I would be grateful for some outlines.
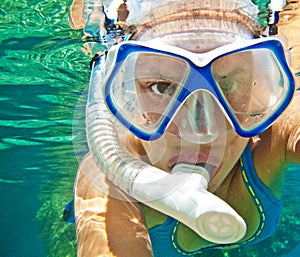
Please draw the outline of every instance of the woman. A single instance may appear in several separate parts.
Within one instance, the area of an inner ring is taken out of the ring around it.
[[[75,208],[78,243],[78,256],[192,256],[209,249],[244,246],[263,240],[275,230],[281,210],[281,194],[287,165],[300,162],[299,126],[300,122],[299,105],[299,91],[291,92],[293,81],[283,63],[271,64],[274,60],[268,52],[257,50],[254,41],[272,48],[273,42],[255,39],[261,32],[256,18],[257,10],[251,1],[239,1],[169,1],[149,2],[139,8],[128,0],[129,17],[126,24],[117,24],[122,40],[129,32],[132,39],[141,42],[135,45],[125,43],[123,49],[148,49],[140,51],[130,59],[130,53],[120,63],[120,70],[110,69],[119,65],[111,56],[115,54],[111,50],[104,61],[105,73],[103,86],[108,90],[106,102],[110,110],[132,133],[125,133],[121,128],[120,139],[126,149],[142,160],[166,172],[173,172],[178,164],[183,163],[190,165],[203,166],[208,173],[208,190],[230,205],[245,221],[247,228],[245,235],[236,242],[220,244],[203,238],[187,226],[148,206],[136,201],[110,182],[115,180],[106,173],[109,179],[104,175],[104,168],[100,165],[94,153],[88,154],[80,165],[75,186]],[[188,91],[186,98],[180,100],[178,84]],[[128,107],[125,97],[136,100],[134,108]],[[227,220],[215,220],[220,226],[217,231],[222,231]],[[135,85],[134,94],[126,86],[127,82]],[[207,53],[198,63],[196,53]],[[133,116],[132,110],[140,109],[141,116]],[[212,71],[212,76],[201,69],[209,66]],[[174,112],[166,113],[170,106],[177,106]],[[160,127],[166,115],[170,120]],[[158,134],[152,133],[158,127],[163,129]],[[287,108],[289,95],[295,93]],[[114,109],[109,102],[119,105]],[[248,51],[244,52],[246,41]],[[120,83],[125,86],[119,89]],[[279,87],[272,87],[284,83]]]

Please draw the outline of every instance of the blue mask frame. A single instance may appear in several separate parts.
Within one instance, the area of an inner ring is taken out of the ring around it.
[[[143,42],[133,41],[123,42],[111,48],[107,54],[104,85],[104,97],[108,108],[115,117],[130,131],[136,136],[144,140],[155,140],[162,136],[176,113],[189,95],[198,90],[204,90],[209,92],[215,98],[231,125],[238,134],[243,137],[251,137],[259,134],[266,130],[278,117],[287,107],[293,96],[295,88],[295,84],[294,79],[286,60],[283,47],[281,43],[278,39],[270,38],[259,38],[236,43],[220,47],[209,52],[211,57],[205,64],[199,64],[199,60],[195,56],[200,55],[179,48],[162,45],[155,48],[149,44]],[[125,118],[115,105],[111,95],[111,85],[113,80],[120,68],[122,63],[128,55],[135,52],[140,53],[158,53],[176,57],[186,61],[191,67],[189,75],[183,87],[177,97],[177,101],[172,105],[160,123],[156,130],[152,133],[148,133],[140,129]],[[283,100],[272,113],[262,122],[250,129],[244,129],[239,122],[230,109],[212,74],[211,69],[212,63],[217,59],[224,56],[238,52],[256,49],[269,49],[274,55],[283,72],[286,76],[287,80],[285,95]]]

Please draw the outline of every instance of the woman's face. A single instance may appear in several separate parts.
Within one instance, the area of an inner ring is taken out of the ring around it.
[[[141,141],[152,165],[169,172],[176,163],[181,162],[201,165],[209,167],[212,177],[210,184],[211,189],[215,190],[222,182],[238,160],[249,139],[238,136],[232,127],[228,122],[216,101],[208,92],[199,91],[190,95],[177,112],[171,123],[162,137],[154,141]],[[164,111],[169,107],[169,103],[175,100],[182,83],[187,76],[188,70],[184,62],[179,60],[176,62],[171,61],[168,57],[158,58],[153,58],[148,54],[144,54],[143,58],[139,58],[136,64],[135,76],[140,79],[136,80],[137,93],[140,94],[139,102],[150,125],[154,125],[160,121],[163,116]],[[252,62],[251,55],[243,55],[243,62],[237,56],[219,61],[213,69],[216,77],[218,76],[223,78],[227,77],[226,89],[231,98],[232,103],[237,105],[240,104],[247,109],[247,96],[251,87],[247,86],[231,95],[229,91],[234,89],[234,80],[244,81],[246,85],[251,79],[252,74],[240,64]],[[217,134],[210,142],[204,142],[193,140],[193,136],[202,134],[213,133]],[[239,70],[238,76],[234,75],[234,70]],[[192,117],[193,121],[186,117]],[[186,123],[192,123],[188,127]],[[202,100],[205,98],[208,103]],[[240,72],[243,68],[245,72]],[[197,135],[192,135],[195,131]]]

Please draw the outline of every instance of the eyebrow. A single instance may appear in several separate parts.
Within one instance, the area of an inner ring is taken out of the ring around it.
[[[186,66],[182,64],[185,62],[181,62],[183,63],[179,65],[178,66],[179,62],[175,62],[167,61],[166,59],[162,59],[158,64],[155,60],[156,65],[152,62],[146,61],[146,58],[142,63],[137,61],[135,65],[136,65],[135,74],[142,78],[140,79],[149,78],[170,80],[174,80],[178,82],[179,82],[185,79],[189,69],[189,66]]]

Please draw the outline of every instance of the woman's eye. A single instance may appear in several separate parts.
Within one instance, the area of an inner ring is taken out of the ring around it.
[[[159,82],[152,83],[150,86],[154,93],[155,93],[159,95],[166,95],[171,96],[175,93],[176,89],[176,85],[169,82],[161,81],[157,81]]]
[[[237,85],[237,83],[233,74],[228,74],[223,76],[218,76],[217,75],[216,80],[223,93],[229,93],[235,89]]]
[[[223,77],[225,78],[220,78],[222,79],[218,80],[218,83],[222,90],[222,92],[227,93],[231,91],[234,86],[234,82],[235,84],[234,80],[233,80],[229,78]]]

